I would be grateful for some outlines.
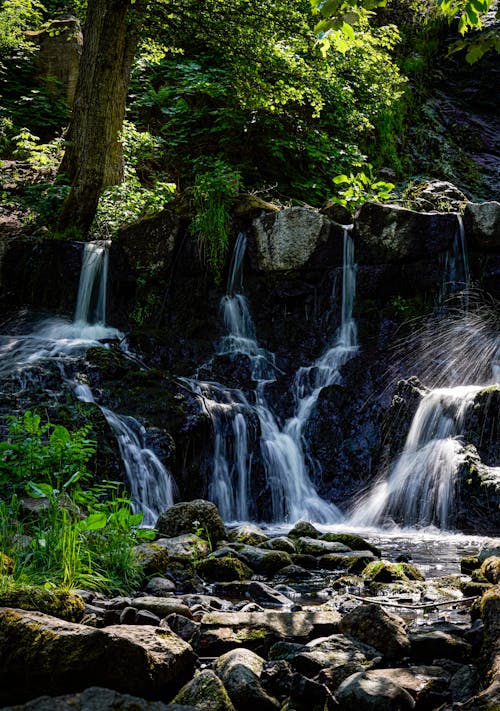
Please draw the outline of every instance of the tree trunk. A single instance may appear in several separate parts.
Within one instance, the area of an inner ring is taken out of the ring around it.
[[[83,32],[84,41],[73,111],[67,137],[68,144],[59,171],[71,180],[71,191],[63,206],[58,222],[58,227],[61,232],[73,226],[86,236],[94,217],[100,195],[104,187],[120,182],[123,177],[122,151],[118,136],[122,126],[132,61],[136,47],[144,6],[132,0],[92,0],[87,7],[87,16]]]

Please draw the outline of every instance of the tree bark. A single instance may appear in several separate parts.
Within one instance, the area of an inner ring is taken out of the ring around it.
[[[132,0],[93,0],[88,3],[87,16],[83,32],[84,41],[72,117],[68,131],[66,151],[58,173],[63,174],[71,181],[71,191],[63,206],[58,222],[58,229],[62,231],[74,226],[85,237],[94,218],[99,198],[104,187],[120,182],[123,177],[123,166],[121,145],[118,138],[123,122],[132,61],[137,44],[144,5]]]

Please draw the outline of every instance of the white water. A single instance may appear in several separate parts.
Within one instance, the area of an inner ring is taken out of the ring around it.
[[[303,436],[303,430],[324,387],[341,381],[340,369],[357,350],[356,326],[353,317],[353,308],[355,289],[355,271],[353,242],[346,229],[344,237],[344,252],[342,322],[333,346],[313,364],[298,371],[293,384],[295,404],[295,413],[281,426],[266,397],[266,386],[276,380],[277,372],[274,355],[259,346],[246,297],[236,291],[241,285],[241,269],[246,243],[245,235],[240,235],[236,245],[227,291],[221,302],[221,311],[227,334],[222,340],[218,355],[236,354],[247,358],[254,383],[254,402],[250,403],[241,390],[225,388],[217,383],[194,380],[185,381],[203,398],[203,404],[212,421],[214,429],[214,454],[209,496],[216,502],[224,520],[248,520],[250,513],[250,492],[253,466],[250,442],[258,430],[260,450],[267,484],[270,490],[272,518],[276,521],[295,521],[302,518],[325,523],[337,521],[342,515],[334,505],[323,500],[318,494],[309,474],[309,456]]]
[[[64,361],[82,355],[92,346],[107,347],[102,341],[118,340],[123,344],[124,334],[117,329],[106,326],[106,294],[110,243],[106,241],[85,243],[74,322],[70,323],[62,318],[49,318],[38,324],[33,331],[23,336],[0,336],[0,377],[17,376],[22,387],[30,379],[29,368],[40,361],[55,360],[64,372]],[[145,429],[133,418],[119,415],[99,405],[117,440],[130,487],[134,510],[144,512],[144,525],[154,525],[158,514],[173,504],[173,486],[170,474],[155,455],[145,444]],[[95,402],[90,388],[86,385],[71,383],[75,395],[82,401]]]

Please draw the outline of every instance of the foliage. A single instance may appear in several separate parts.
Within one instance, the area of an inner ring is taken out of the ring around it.
[[[0,9],[0,56],[4,53],[6,48],[15,48],[21,46],[28,46],[29,42],[24,34],[25,30],[31,29],[41,23],[43,8],[42,3],[37,0],[3,0]]]
[[[495,6],[493,0],[438,0],[440,10],[451,19],[459,16],[458,29],[459,33],[463,36],[470,30],[482,29],[481,17]],[[450,53],[466,49],[466,61],[471,64],[481,59],[484,54],[490,50],[500,51],[500,34],[497,27],[478,36],[457,41],[451,46]],[[496,7],[496,19],[500,20],[500,6]]]
[[[342,205],[348,208],[353,213],[360,205],[368,200],[379,202],[383,202],[391,199],[395,185],[375,178],[373,172],[373,166],[370,164],[366,164],[363,171],[352,172],[348,175],[340,175],[335,177],[333,181],[336,186],[346,186],[339,189],[338,195],[332,197],[332,201]]]
[[[198,163],[199,171],[196,175],[193,191],[193,205],[196,213],[191,225],[191,229],[198,239],[198,244],[201,255],[208,265],[213,275],[216,284],[220,284],[222,280],[222,272],[225,265],[228,250],[231,215],[230,209],[232,201],[239,192],[241,180],[240,175],[221,160],[204,160]]]
[[[13,561],[13,570],[0,571],[0,584],[7,586],[26,584],[56,586],[68,588],[83,586],[106,591],[113,590],[123,591],[133,589],[139,582],[139,571],[132,558],[132,547],[138,539],[154,535],[151,531],[140,529],[143,514],[133,514],[130,501],[121,493],[121,484],[109,482],[83,489],[82,484],[88,484],[90,477],[87,465],[95,450],[95,442],[88,439],[88,427],[70,433],[65,427],[42,423],[39,415],[27,411],[22,417],[10,418],[8,439],[0,444],[0,480],[3,498],[0,502],[0,550]],[[23,494],[40,501],[39,505],[27,506],[21,498]]]

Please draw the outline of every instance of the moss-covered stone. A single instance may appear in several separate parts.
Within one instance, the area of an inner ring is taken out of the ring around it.
[[[2,574],[7,575],[11,575],[13,571],[14,567],[14,561],[7,555],[0,551],[0,575]]]
[[[239,542],[253,546],[257,546],[267,541],[269,537],[258,527],[251,524],[245,524],[234,529],[229,532],[228,539],[233,542]]]
[[[173,537],[201,531],[201,535],[206,537],[210,544],[215,546],[218,542],[226,537],[225,528],[216,506],[211,502],[199,499],[193,501],[177,503],[159,516],[156,527],[161,534],[168,537]]]
[[[381,558],[381,550],[361,537],[353,534],[345,533],[324,533],[321,537],[322,540],[333,542],[339,542],[345,545],[352,550],[357,551],[371,551],[376,557]]]
[[[242,561],[236,558],[225,556],[220,558],[210,557],[200,561],[196,567],[196,571],[204,580],[222,582],[241,581],[250,579],[252,575],[252,570]]]
[[[317,529],[309,522],[300,520],[302,521],[298,521],[288,534],[289,538],[298,538],[302,537],[315,538],[321,538],[321,532]]]
[[[180,690],[171,703],[184,705],[194,707],[200,711],[235,711],[234,707],[221,680],[216,675],[212,670],[203,670],[198,674]]]
[[[497,584],[500,582],[500,557],[496,556],[491,556],[484,561],[481,566],[480,571],[485,581],[490,583]]]
[[[169,555],[166,548],[155,543],[143,543],[133,548],[132,553],[134,559],[136,563],[142,570],[145,576],[164,573],[169,563]]]
[[[72,622],[78,622],[83,616],[85,604],[80,596],[71,592],[60,590],[49,590],[32,586],[27,586],[22,588],[8,590],[0,592],[0,607],[7,607],[20,609],[30,611],[38,611]]]
[[[383,560],[369,563],[362,572],[363,577],[367,580],[377,583],[391,583],[399,581],[425,581],[425,576],[414,566],[407,563],[391,563]]]
[[[480,567],[480,564],[477,557],[473,556],[465,557],[461,558],[460,563],[460,570],[462,574],[467,575],[471,575],[473,571]]]

